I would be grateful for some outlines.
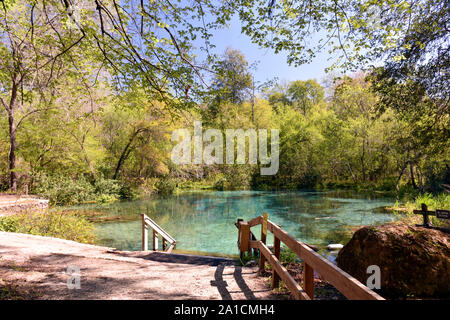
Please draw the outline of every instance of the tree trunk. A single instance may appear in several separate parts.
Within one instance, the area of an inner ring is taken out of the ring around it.
[[[410,177],[412,186],[414,189],[418,189],[417,188],[414,177],[413,165],[411,157],[411,152],[409,148],[407,154],[409,166],[410,172]]]
[[[353,172],[353,171],[350,164],[349,165],[348,160],[346,163],[350,173],[351,173],[351,175],[355,184],[357,184],[357,179]]]
[[[145,129],[138,129],[132,134],[129,140],[129,141],[122,152],[118,162],[116,166],[115,172],[113,176],[113,179],[117,179],[118,175],[120,171],[121,167],[130,154],[131,150],[130,148],[133,142],[136,137],[140,132],[145,131]]]
[[[399,189],[399,185],[404,172],[408,164],[408,161],[406,161],[403,166],[400,172],[398,179],[397,178],[396,188],[397,192]]]
[[[129,154],[128,149],[130,148],[132,141],[131,139],[128,144],[127,144],[122,152],[122,153],[116,166],[116,168],[113,177],[114,180],[117,179],[119,173],[122,165],[126,159]]]
[[[254,76],[252,79],[252,124],[254,124],[254,114],[255,98],[255,91],[254,80]]]
[[[362,172],[362,179],[364,183],[366,180],[366,174],[365,161],[365,142],[363,138],[362,149],[362,154],[360,160],[361,158]]]
[[[410,172],[411,182],[414,189],[417,189],[417,186],[415,182],[414,173],[412,161],[411,160],[409,164],[410,168]]]
[[[419,185],[418,187],[420,192],[423,193],[424,189],[423,176],[419,166],[416,166],[416,175],[418,178]]]
[[[14,116],[15,106],[17,98],[17,84],[13,83],[11,94],[11,98],[7,112],[8,116],[9,126],[9,136],[10,140],[9,159],[8,158],[9,163],[10,181],[10,187],[11,191],[16,192],[17,190],[17,174],[15,170],[16,168],[16,152],[17,148],[16,135],[16,128]]]

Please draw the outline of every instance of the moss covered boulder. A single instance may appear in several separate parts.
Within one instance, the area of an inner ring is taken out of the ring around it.
[[[416,296],[420,297],[433,296],[450,296],[450,234],[436,230],[399,224],[389,224],[375,227],[364,227],[356,231],[351,239],[338,254],[336,261],[338,266],[365,284],[370,274],[366,273],[369,265],[376,265],[380,267],[381,277],[381,286],[380,293],[388,297],[399,297]]]

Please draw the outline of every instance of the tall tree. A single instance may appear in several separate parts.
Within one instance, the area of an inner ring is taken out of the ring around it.
[[[248,63],[243,53],[239,50],[228,47],[225,52],[221,61],[218,62],[216,66],[217,73],[214,80],[214,87],[218,92],[217,99],[221,101],[227,101],[233,103],[241,103],[248,98],[248,90],[253,86],[251,73],[250,72]]]
[[[73,63],[68,54],[72,51],[77,49],[85,35],[83,31],[63,27],[62,23],[67,20],[67,15],[55,9],[52,1],[36,2],[38,1],[21,2],[11,1],[2,1],[0,11],[0,36],[2,40],[0,47],[0,100],[7,113],[9,128],[9,157],[10,187],[14,192],[17,188],[16,158],[17,154],[17,131],[27,117],[35,113],[50,108],[57,79],[67,70],[66,66]],[[19,109],[22,117],[16,118]]]
[[[446,104],[436,107],[447,108],[450,95],[449,82],[450,37],[449,28],[450,6],[448,0],[383,0],[379,1],[367,0],[360,1],[350,0],[285,1],[277,0],[256,0],[254,1],[237,1],[232,7],[237,11],[242,22],[242,31],[250,37],[253,42],[263,47],[271,48],[276,52],[286,51],[288,55],[288,62],[297,65],[308,63],[321,52],[325,50],[337,53],[334,66],[340,66],[350,70],[370,69],[375,61],[385,61],[386,71],[397,80],[412,80],[421,83],[430,97],[444,99]]]
[[[308,80],[304,81],[300,80],[296,80],[298,81],[291,82],[287,91],[291,104],[302,112],[305,117],[307,113],[312,107],[312,106],[322,101],[324,97],[324,92],[322,86],[315,80]]]

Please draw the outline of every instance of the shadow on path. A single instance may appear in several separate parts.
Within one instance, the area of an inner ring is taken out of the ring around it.
[[[246,298],[246,299],[251,300],[255,300],[257,299],[250,288],[248,286],[242,276],[242,267],[240,266],[235,266],[234,274],[233,275],[235,280],[239,287],[242,291]]]
[[[225,265],[221,264],[217,266],[214,276],[215,280],[211,280],[211,286],[216,286],[218,291],[221,296],[222,300],[232,300],[232,298],[227,288],[226,287],[228,286],[227,282],[223,280],[223,273]]]
[[[148,254],[142,254],[136,257],[149,260],[160,262],[172,263],[183,264],[206,265],[210,266],[229,265],[236,265],[237,263],[235,260],[224,258],[193,255],[177,254],[171,254],[156,252],[152,252]]]

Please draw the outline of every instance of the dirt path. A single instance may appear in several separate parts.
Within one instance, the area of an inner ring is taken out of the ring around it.
[[[0,232],[0,289],[6,287],[17,291],[23,296],[38,299],[226,299],[274,299],[278,298],[271,293],[266,278],[257,277],[255,268],[244,268],[237,266],[233,260],[218,258],[148,252],[129,252],[117,251],[111,248],[83,244],[66,240],[22,234]],[[80,267],[80,289],[68,289],[67,282],[71,275],[67,273],[67,267]]]

